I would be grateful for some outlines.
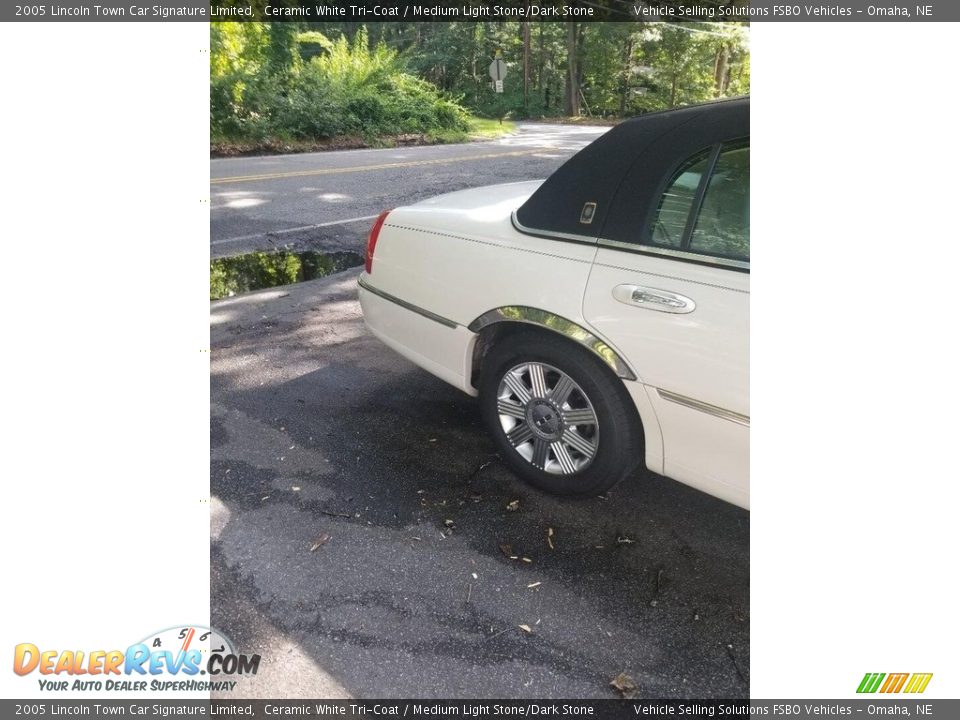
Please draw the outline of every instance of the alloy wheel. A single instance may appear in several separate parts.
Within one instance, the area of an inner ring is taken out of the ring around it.
[[[599,424],[592,403],[579,385],[567,374],[548,364],[536,362],[528,362],[516,366],[507,371],[500,380],[497,397],[497,412],[501,426],[508,441],[520,456],[539,469],[552,474],[570,475],[585,469],[591,463],[597,452],[599,439]]]

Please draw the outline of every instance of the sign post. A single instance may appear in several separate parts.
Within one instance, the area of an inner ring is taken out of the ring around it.
[[[495,92],[499,93],[503,93],[503,80],[507,72],[506,64],[501,58],[497,57],[489,66],[489,74],[494,83]]]

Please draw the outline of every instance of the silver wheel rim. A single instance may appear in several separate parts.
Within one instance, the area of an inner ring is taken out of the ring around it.
[[[596,455],[599,438],[599,425],[592,403],[584,391],[571,377],[554,367],[544,363],[530,362],[515,366],[506,372],[499,383],[497,398],[497,411],[500,423],[508,441],[517,453],[529,463],[550,474],[569,475],[582,471],[590,465]]]

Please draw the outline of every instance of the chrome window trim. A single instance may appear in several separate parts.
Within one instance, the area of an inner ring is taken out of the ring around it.
[[[741,270],[750,271],[750,261],[745,261],[691,252],[670,249],[652,245],[625,242],[602,238],[559,232],[537,230],[523,225],[519,220],[515,209],[511,214],[511,221],[515,229],[524,234],[547,239],[555,239],[585,244],[596,245],[611,249],[628,251],[640,254],[658,255],[673,259],[683,260]]]
[[[749,261],[744,261],[659,247],[651,245],[629,243],[601,238],[598,242],[598,245],[612,249],[620,249],[642,254],[660,255],[665,257],[691,261],[749,271],[750,267]]]
[[[742,425],[749,428],[750,426],[750,417],[742,414],[699,401],[658,388],[657,393],[662,399],[726,420]]]
[[[505,306],[488,311],[469,324],[468,329],[475,333],[490,325],[502,322],[518,322],[530,324],[561,334],[588,349],[615,372],[618,377],[632,381],[638,379],[620,355],[604,341],[574,322],[543,310],[526,306]]]
[[[433,321],[450,328],[454,329],[458,327],[458,323],[420,307],[396,297],[373,286],[360,275],[358,278],[358,285],[362,288],[384,299]]]
[[[519,220],[517,214],[517,210],[513,210],[511,214],[511,221],[515,229],[524,234],[549,239],[557,239],[570,241],[585,244],[596,245],[598,240],[597,236],[590,236],[568,233],[539,230],[525,226]]]

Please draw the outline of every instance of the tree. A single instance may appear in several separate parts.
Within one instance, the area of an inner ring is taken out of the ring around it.
[[[482,116],[523,118],[588,112],[592,115],[625,117],[648,111],[750,92],[749,26],[742,23],[687,22],[680,24],[625,22],[575,22],[479,21],[475,22],[380,22],[368,24],[353,22],[291,23],[211,23],[211,120],[215,129],[241,131],[240,124],[258,121],[275,110],[277,99],[292,98],[290,88],[313,62],[331,54],[331,44],[344,37],[350,45],[360,36],[368,37],[371,48],[381,44],[398,54],[409,72],[439,88],[447,98]],[[509,71],[502,94],[495,94],[486,69],[499,49]],[[310,108],[303,107],[303,117],[309,117]]]
[[[580,116],[580,88],[577,52],[578,48],[577,35],[577,22],[568,22],[567,27],[567,74],[566,97],[566,113],[570,116]]]

